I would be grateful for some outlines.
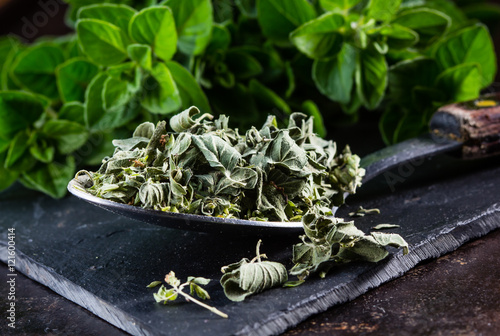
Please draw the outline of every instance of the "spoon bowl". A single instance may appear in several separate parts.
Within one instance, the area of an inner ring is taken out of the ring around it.
[[[126,217],[151,224],[176,229],[210,233],[252,235],[258,234],[267,235],[290,233],[299,233],[303,232],[303,227],[301,222],[279,222],[257,221],[229,218],[213,217],[201,215],[188,214],[168,212],[143,208],[136,206],[115,202],[94,196],[87,192],[81,183],[77,180],[73,178],[69,183],[67,188],[69,192],[78,198],[101,208]]]
[[[361,160],[360,165],[367,172],[361,182],[365,183],[377,176],[403,164],[411,164],[417,160],[431,157],[440,154],[461,151],[463,156],[469,158],[478,158],[500,154],[500,147],[497,142],[500,137],[500,93],[493,93],[471,102],[447,105],[439,109],[434,115],[430,123],[430,133],[384,148],[365,157]],[[148,209],[107,200],[91,195],[78,180],[74,179],[69,182],[67,189],[73,195],[96,206],[126,217],[152,224],[175,229],[224,234],[259,235],[288,234],[303,233],[303,227],[301,222],[273,222],[214,217],[199,215],[166,212]],[[486,99],[488,103],[483,107],[480,103]],[[333,216],[338,208],[332,208]],[[490,107],[491,101],[495,105]],[[344,197],[348,196],[347,192]]]

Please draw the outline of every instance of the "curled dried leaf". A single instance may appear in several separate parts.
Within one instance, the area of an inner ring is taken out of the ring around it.
[[[155,125],[153,123],[149,122],[145,122],[137,126],[133,134],[133,138],[142,137],[150,139],[152,136],[155,129]]]
[[[288,274],[285,266],[280,263],[268,261],[262,261],[259,249],[261,241],[257,243],[257,257],[251,260],[245,258],[236,263],[223,267],[222,270],[224,274],[220,281],[226,295],[231,301],[243,301],[247,296],[258,293],[270,288],[284,284],[288,279]]]
[[[182,132],[187,130],[194,126],[197,122],[192,118],[196,115],[200,113],[199,109],[195,106],[191,106],[191,107],[185,110],[174,116],[170,120],[170,127],[176,132]]]
[[[401,226],[394,224],[379,224],[373,227],[372,228],[372,229],[376,230],[387,229],[398,228]]]
[[[157,183],[147,182],[142,184],[139,190],[138,195],[140,200],[144,205],[145,208],[153,208],[158,205],[165,203],[168,195],[168,183]]]
[[[362,217],[366,215],[375,214],[380,214],[380,210],[376,208],[370,209],[364,209],[361,205],[355,212],[351,212],[350,211],[349,216],[354,217]]]

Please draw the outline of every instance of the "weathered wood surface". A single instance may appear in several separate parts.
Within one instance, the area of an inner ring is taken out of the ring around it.
[[[259,237],[228,237],[167,229],[125,219],[99,209],[71,197],[58,201],[15,187],[0,195],[1,259],[6,260],[6,232],[9,227],[16,227],[16,265],[19,270],[120,328],[136,335],[223,335],[228,334],[261,335],[278,334],[313,314],[323,311],[334,305],[348,301],[389,280],[397,277],[412,268],[420,261],[437,257],[456,248],[469,240],[483,235],[500,226],[500,200],[499,196],[500,166],[498,159],[466,163],[449,159],[437,159],[414,168],[412,176],[405,176],[406,183],[398,185],[395,192],[390,191],[383,176],[367,185],[361,193],[338,213],[344,215],[361,204],[366,208],[379,207],[382,215],[364,217],[356,220],[359,227],[366,231],[377,223],[392,223],[402,225],[394,231],[404,236],[411,245],[409,254],[405,256],[393,249],[391,257],[377,264],[359,263],[333,269],[326,279],[312,278],[300,287],[289,289],[277,288],[249,298],[243,303],[233,303],[226,299],[218,282],[221,266],[254,255],[255,244]],[[145,287],[150,281],[162,279],[171,268],[182,278],[190,275],[203,276],[215,279],[207,288],[212,296],[211,304],[230,315],[226,321],[190,303],[180,302],[167,306],[155,304],[151,291]],[[291,245],[299,240],[292,237],[263,237],[264,243],[262,250],[272,259],[290,265]],[[403,172],[412,171],[408,166]]]
[[[464,142],[463,153],[464,158],[472,159],[490,156],[500,153],[500,93],[495,93],[486,95],[475,101],[453,104],[441,107],[432,118],[431,125],[431,129],[438,135],[455,139],[459,139]]]

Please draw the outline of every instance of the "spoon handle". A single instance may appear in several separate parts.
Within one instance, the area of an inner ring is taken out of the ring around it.
[[[472,159],[496,155],[500,153],[500,92],[485,95],[476,100],[444,106],[437,111],[431,120],[430,125],[431,132],[434,136],[457,140],[463,143],[462,152],[462,157],[466,159]]]
[[[367,171],[363,180],[364,183],[386,171],[406,163],[423,159],[447,152],[461,150],[461,156],[466,159],[475,159],[500,154],[500,92],[482,96],[476,100],[448,105],[441,108],[434,114],[431,120],[429,133],[382,149],[367,156],[361,160],[361,166]]]

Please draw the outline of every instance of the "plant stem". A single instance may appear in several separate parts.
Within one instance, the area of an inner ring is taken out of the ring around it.
[[[266,258],[267,260],[267,255],[265,254],[260,254],[260,246],[262,242],[262,241],[260,238],[259,240],[256,247],[256,257],[255,257],[249,262],[251,263],[255,263],[253,262],[258,261],[260,263],[262,261],[261,258]]]
[[[208,305],[183,292],[179,290],[178,289],[178,293],[185,297],[185,298],[187,301],[191,301],[203,307],[220,316],[224,318],[228,318],[228,315],[222,312],[216,308]]]
[[[258,259],[258,262],[261,262],[260,250],[260,246],[262,242],[262,241],[260,238],[259,240],[256,247],[256,255]]]

